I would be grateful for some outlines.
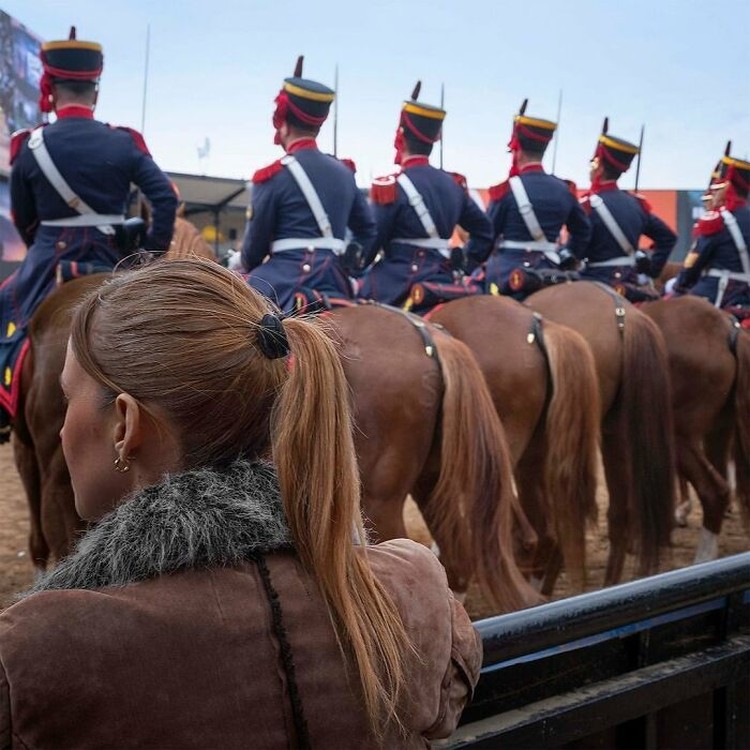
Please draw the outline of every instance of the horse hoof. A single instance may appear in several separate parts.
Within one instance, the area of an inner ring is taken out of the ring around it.
[[[688,526],[688,519],[691,509],[691,501],[685,501],[687,502],[680,503],[675,510],[674,516],[677,526],[684,528]]]
[[[711,532],[702,527],[699,541],[694,560],[695,564],[716,560],[718,557],[718,535]]]

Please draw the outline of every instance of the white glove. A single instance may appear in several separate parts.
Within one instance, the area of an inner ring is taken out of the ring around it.
[[[242,262],[241,253],[236,250],[230,250],[228,254],[227,267],[229,270],[236,271],[243,271],[244,269]]]

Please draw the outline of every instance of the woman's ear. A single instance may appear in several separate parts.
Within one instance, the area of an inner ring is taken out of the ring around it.
[[[123,459],[132,455],[140,446],[143,440],[143,419],[142,408],[138,401],[128,393],[120,393],[116,398],[114,406],[115,412],[115,422],[113,435],[115,452]]]

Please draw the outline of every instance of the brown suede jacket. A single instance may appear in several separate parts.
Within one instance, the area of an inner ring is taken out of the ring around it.
[[[289,539],[273,471],[267,465],[238,462],[226,472],[196,471],[174,476],[131,497],[83,538],[76,552],[0,616],[0,748],[284,748],[305,746],[327,748],[377,747],[367,727],[356,675],[348,671],[326,608],[314,581],[298,562]],[[450,736],[476,683],[481,660],[481,642],[461,605],[454,600],[439,562],[428,550],[405,539],[366,548],[372,567],[398,608],[416,650],[407,663],[408,684],[404,699],[407,734],[386,737],[384,747],[423,747],[429,739]]]

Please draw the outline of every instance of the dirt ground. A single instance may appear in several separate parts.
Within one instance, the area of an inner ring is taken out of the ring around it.
[[[32,584],[34,572],[28,558],[27,540],[28,534],[28,513],[21,483],[15,468],[11,447],[7,444],[0,447],[0,610],[10,603],[14,594]],[[700,512],[698,504],[694,502],[688,528],[674,530],[672,548],[665,557],[662,569],[669,570],[690,565],[699,538]],[[607,493],[602,489],[599,494],[600,518],[599,529],[589,535],[589,551],[590,570],[588,588],[594,590],[602,586],[608,546],[605,524]],[[750,550],[750,537],[744,532],[737,509],[733,508],[725,521],[719,545],[720,557]],[[429,537],[416,507],[409,501],[405,510],[410,536],[425,543]],[[492,614],[476,591],[470,591],[466,604],[469,613],[475,619]],[[568,595],[564,573],[555,591],[555,599]],[[632,570],[627,569],[626,580],[633,578]]]

